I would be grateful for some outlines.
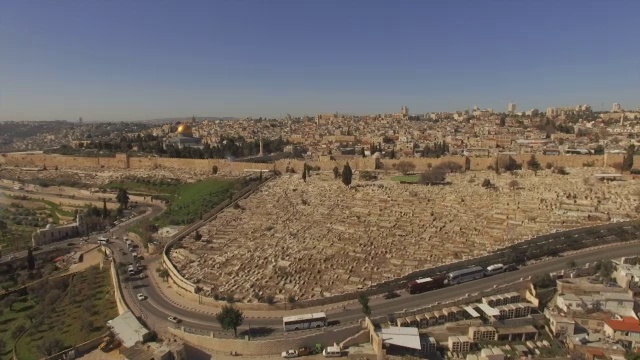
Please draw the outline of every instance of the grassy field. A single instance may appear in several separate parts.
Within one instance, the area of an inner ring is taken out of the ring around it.
[[[47,205],[50,210],[51,216],[53,217],[57,217],[61,216],[66,217],[75,217],[75,213],[73,211],[69,211],[61,208],[60,205],[51,201],[42,199],[33,199],[33,201],[39,202],[44,204]],[[79,207],[74,207],[77,208],[81,208]]]
[[[111,182],[103,186],[105,189],[116,190],[119,188],[125,188],[130,194],[143,195],[155,195],[172,194],[176,192],[181,185],[175,182],[146,182],[127,180],[122,181]]]
[[[196,183],[184,185],[178,188],[176,192],[172,194],[169,206],[155,221],[160,227],[168,225],[179,225],[188,224],[199,219],[200,215],[205,213],[210,210],[229,197],[235,186],[234,182],[229,180],[213,179],[208,179]]]
[[[90,268],[83,272],[76,274],[72,282],[68,293],[40,322],[36,322],[20,340],[17,345],[17,351],[20,359],[37,359],[43,356],[40,346],[43,341],[55,338],[60,339],[66,347],[81,343],[101,335],[106,332],[106,322],[117,316],[117,309],[114,297],[108,268],[101,270],[96,266]]]
[[[395,176],[391,178],[391,180],[401,182],[406,182],[417,183],[419,179],[419,175],[406,175],[404,176]]]

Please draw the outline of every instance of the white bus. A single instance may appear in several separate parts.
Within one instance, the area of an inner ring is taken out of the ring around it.
[[[447,278],[446,283],[453,285],[482,278],[484,277],[485,269],[479,266],[474,266],[469,268],[460,270],[454,271],[448,274],[447,273]]]
[[[485,272],[485,276],[489,276],[501,273],[505,271],[505,266],[502,264],[494,264],[487,267]]]
[[[318,313],[289,316],[283,317],[283,327],[285,332],[287,331],[308,329],[325,327],[327,322],[326,314],[323,311]]]

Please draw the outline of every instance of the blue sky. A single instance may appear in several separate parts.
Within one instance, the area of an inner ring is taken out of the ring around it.
[[[277,0],[175,1],[152,0],[70,1],[40,1],[4,0],[0,9],[0,120],[43,120],[84,118],[89,121],[132,120],[180,116],[269,116],[314,114],[323,112],[366,113],[396,112],[406,104],[412,113],[461,109],[476,105],[504,111],[508,102],[516,102],[519,109],[589,103],[596,109],[610,109],[613,102],[620,102],[624,108],[640,108],[640,27],[637,21],[640,1],[553,0],[521,1],[494,0],[478,1]]]

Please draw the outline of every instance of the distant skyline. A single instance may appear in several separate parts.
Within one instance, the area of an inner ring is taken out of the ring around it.
[[[639,2],[630,0],[599,1],[585,0],[512,2],[506,1],[341,1],[257,0],[185,1],[32,1],[6,0],[0,12],[0,120],[77,120],[81,115],[85,122],[142,120],[186,116],[247,117],[279,117],[289,113],[296,116],[336,112],[358,114],[397,112],[406,104],[412,114],[466,109],[475,105],[504,112],[510,102],[517,104],[517,111],[589,103],[595,111],[610,110],[614,101],[626,109],[640,108],[640,50],[637,45]]]

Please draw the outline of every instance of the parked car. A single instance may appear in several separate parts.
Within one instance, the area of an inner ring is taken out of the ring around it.
[[[298,354],[298,356],[306,356],[311,354],[311,350],[309,348],[305,347],[302,347],[297,350]]]
[[[139,293],[135,296],[137,296],[138,300],[145,300],[148,298],[143,294]]]
[[[174,316],[170,316],[169,318],[168,316],[168,320],[172,322],[177,324],[178,323],[182,321],[178,318]]]
[[[282,353],[282,358],[293,358],[298,357],[298,351],[296,350],[288,350],[283,352]]]

